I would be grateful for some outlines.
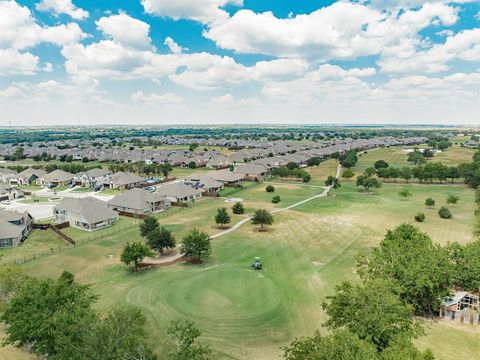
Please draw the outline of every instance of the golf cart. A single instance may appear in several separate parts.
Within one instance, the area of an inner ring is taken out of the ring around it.
[[[260,260],[260,257],[256,257],[255,256],[254,261],[251,266],[253,270],[262,270],[262,266],[263,267]]]

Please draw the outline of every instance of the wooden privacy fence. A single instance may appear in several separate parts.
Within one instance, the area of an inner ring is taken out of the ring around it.
[[[74,240],[62,232],[61,229],[63,229],[70,226],[68,222],[62,222],[64,223],[54,224],[36,224],[38,223],[33,224],[33,229],[42,229],[40,230],[50,229],[71,245],[76,245],[76,244],[75,240]]]

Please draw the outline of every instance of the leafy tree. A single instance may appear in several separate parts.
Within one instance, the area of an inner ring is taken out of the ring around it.
[[[287,360],[344,360],[348,359],[363,360],[374,360],[378,359],[378,355],[374,346],[366,341],[360,339],[357,335],[345,330],[335,331],[331,335],[322,336],[317,330],[312,337],[305,337],[296,339],[288,346],[283,348],[284,352],[283,357]]]
[[[264,209],[260,209],[256,210],[250,222],[254,225],[260,225],[260,227],[259,231],[263,231],[264,230],[264,226],[268,225],[272,225],[274,220],[272,215],[268,210]]]
[[[212,359],[210,347],[197,342],[197,340],[201,333],[192,321],[187,320],[185,321],[177,321],[172,322],[166,332],[175,340],[176,346],[176,352],[170,354],[170,358],[173,360],[207,360]]]
[[[163,254],[164,250],[174,248],[176,244],[175,238],[171,231],[164,227],[160,227],[162,228],[157,228],[147,234],[147,243],[152,249],[157,251],[161,254]]]
[[[343,178],[349,181],[350,179],[354,177],[355,174],[354,173],[351,169],[345,169],[342,174],[342,178]]]
[[[380,352],[385,348],[400,334],[416,338],[421,332],[419,327],[413,323],[413,306],[404,304],[393,290],[394,286],[386,280],[380,278],[370,280],[361,285],[354,286],[349,281],[335,287],[335,294],[326,298],[322,305],[329,317],[325,325],[331,330],[344,328],[357,335],[362,339],[373,343]]]
[[[424,222],[425,220],[425,214],[421,212],[418,213],[414,216],[416,217],[414,217],[417,222]]]
[[[184,237],[181,246],[181,253],[193,263],[201,263],[203,259],[207,259],[211,253],[211,239],[209,235],[194,228],[191,232]]]
[[[376,174],[376,170],[372,167],[370,167],[364,170],[364,175],[368,177],[371,177]]]
[[[455,275],[455,286],[468,291],[477,291],[480,287],[480,279],[478,276],[480,269],[480,239],[471,243],[465,245],[461,245],[456,242],[448,245],[448,250],[453,263],[454,263]]]
[[[272,185],[267,185],[266,188],[266,192],[273,193],[275,191],[275,187]]]
[[[286,167],[290,170],[298,169],[299,168],[299,164],[298,164],[294,162],[288,162],[286,165]]]
[[[430,158],[434,157],[434,152],[430,149],[426,148],[428,149],[424,149],[424,152],[423,150],[422,155],[426,158]]]
[[[331,175],[330,175],[325,182],[326,187],[327,186],[330,186],[335,189],[337,189],[341,187],[341,184],[339,183],[337,178]]]
[[[430,197],[425,200],[425,204],[427,207],[431,207],[435,206],[435,200],[432,198]]]
[[[451,219],[452,217],[452,215],[450,211],[447,207],[441,207],[438,213],[441,218],[446,219]]]
[[[433,243],[429,236],[410,224],[403,224],[392,230],[388,230],[386,235],[378,247],[373,250],[371,259],[360,258],[359,274],[365,279],[373,279],[382,278],[388,280],[393,286],[393,291],[397,293],[404,302],[412,305],[416,314],[427,314],[431,315],[438,310],[441,299],[448,295],[452,284],[452,268],[447,251],[438,245]]]
[[[451,194],[449,195],[448,196],[446,202],[448,204],[457,204],[459,200],[459,197],[455,195]]]
[[[7,325],[5,342],[19,347],[28,346],[33,353],[40,356],[46,356],[50,359],[70,359],[70,355],[75,347],[82,347],[82,342],[78,335],[79,331],[87,324],[95,322],[95,314],[91,307],[96,298],[92,293],[89,286],[76,284],[72,274],[63,272],[57,280],[29,278],[25,281],[7,304],[0,319]]]
[[[476,189],[475,194],[475,202],[479,208],[480,206],[480,186]]]
[[[412,170],[408,167],[402,167],[400,170],[400,174],[399,174],[402,179],[403,179],[408,183],[409,181],[412,177]]]
[[[279,195],[276,195],[275,197],[274,195],[271,201],[273,204],[277,204],[281,202],[281,199]]]
[[[195,161],[190,161],[187,166],[189,167],[187,168],[194,169],[197,167],[197,166]]]
[[[149,360],[153,360],[157,359],[145,341],[147,335],[145,327],[146,318],[138,308],[131,306],[115,308],[109,312],[105,318],[99,321],[86,332],[84,343],[81,349],[75,349],[80,355],[79,359],[88,360],[94,360],[98,359],[109,360],[126,359]]]
[[[154,255],[148,246],[140,242],[127,242],[127,244],[125,245],[121,255],[121,261],[128,265],[133,264],[133,268],[135,272],[137,272],[139,263],[146,257]]]
[[[319,166],[321,162],[320,160],[321,159],[317,157],[313,157],[307,160],[307,166],[313,167],[314,166]]]
[[[225,207],[224,207],[217,209],[217,213],[215,216],[215,222],[222,227],[223,227],[231,222],[231,219]]]
[[[459,167],[453,167],[453,166],[448,168],[446,174],[447,178],[450,178],[452,183],[455,181],[453,180],[460,178],[460,172],[458,168]]]
[[[426,160],[422,153],[418,151],[414,151],[410,153],[409,153],[407,157],[407,161],[410,162],[411,162],[415,165],[421,165],[426,163]]]
[[[196,148],[198,148],[199,145],[197,143],[193,143],[189,145],[189,151],[193,152]]]
[[[155,217],[151,216],[147,216],[140,225],[140,233],[142,237],[147,237],[148,234],[153,231],[158,229],[159,225],[158,221]]]
[[[374,164],[374,168],[377,170],[381,168],[388,168],[389,166],[389,165],[386,161],[382,160],[377,160]]]
[[[356,186],[363,186],[367,192],[368,193],[369,193],[371,189],[377,189],[381,187],[383,185],[375,178],[370,177],[363,175],[361,175],[357,177]]]
[[[433,353],[428,349],[423,352],[419,350],[414,346],[409,338],[405,336],[398,336],[391,345],[382,352],[380,356],[380,360],[435,360]]]
[[[355,166],[358,160],[358,157],[355,150],[350,150],[345,154],[340,155],[338,159],[339,159],[342,166],[346,168],[351,168]]]
[[[242,203],[241,202],[237,202],[232,206],[232,210],[233,214],[243,214],[245,213],[245,209]]]

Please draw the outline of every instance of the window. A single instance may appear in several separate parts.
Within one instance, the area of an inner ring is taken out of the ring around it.
[[[8,239],[0,239],[0,247],[8,247],[12,246],[13,242],[11,241],[14,240],[10,238]]]

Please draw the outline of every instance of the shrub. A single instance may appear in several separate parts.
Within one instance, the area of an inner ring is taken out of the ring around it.
[[[267,185],[266,190],[266,192],[273,193],[275,190],[274,186],[272,185]]]
[[[432,198],[430,197],[425,200],[425,204],[427,207],[431,207],[435,206],[435,200]]]
[[[414,217],[417,222],[424,222],[425,218],[425,214],[421,212],[418,213],[414,216],[416,217]]]
[[[281,202],[281,200],[280,196],[277,195],[273,197],[271,201],[273,204],[277,204]]]
[[[241,202],[237,202],[232,206],[232,210],[233,214],[243,214],[245,213],[245,209],[242,203]]]
[[[448,219],[452,218],[452,215],[450,211],[447,207],[442,207],[439,211],[438,213],[440,217],[444,219]]]
[[[457,204],[459,200],[459,197],[455,195],[449,195],[446,200],[447,204]]]

